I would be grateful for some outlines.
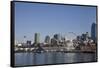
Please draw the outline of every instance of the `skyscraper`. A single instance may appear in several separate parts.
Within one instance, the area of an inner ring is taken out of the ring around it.
[[[55,34],[54,37],[55,39],[61,41],[61,37],[60,34]]]
[[[50,41],[50,36],[46,36],[45,39],[45,43],[48,43],[49,45]]]
[[[95,41],[97,36],[96,35],[96,25],[97,27],[96,23],[92,23],[91,30],[91,38]]]
[[[35,33],[34,38],[34,43],[36,44],[40,43],[40,34],[39,33]]]

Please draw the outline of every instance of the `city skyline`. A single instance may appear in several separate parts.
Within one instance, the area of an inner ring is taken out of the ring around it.
[[[16,4],[15,7],[15,36],[16,40],[21,41],[25,38],[23,37],[26,36],[26,39],[29,40],[34,40],[34,33],[40,33],[41,35],[40,39],[44,41],[46,35],[50,35],[52,38],[52,35],[59,33],[65,35],[63,34],[67,34],[69,32],[73,32],[77,34],[77,35],[81,35],[82,33],[89,32],[89,36],[91,32],[91,26],[94,21],[96,24],[96,7],[90,7],[78,6],[60,5],[48,4],[28,3],[14,3]]]

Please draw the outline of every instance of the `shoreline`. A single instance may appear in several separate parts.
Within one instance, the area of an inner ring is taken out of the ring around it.
[[[35,51],[37,52],[31,51],[15,51],[15,53],[50,53],[55,52],[60,53],[58,52],[65,53],[96,53],[96,51]]]

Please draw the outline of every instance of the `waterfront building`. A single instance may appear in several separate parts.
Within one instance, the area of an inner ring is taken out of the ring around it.
[[[34,38],[34,43],[36,44],[40,43],[40,34],[39,33],[35,33]]]
[[[95,41],[97,37],[96,34],[96,30],[97,32],[96,27],[97,27],[96,23],[92,23],[91,30],[91,39]]]
[[[27,45],[31,45],[31,41],[27,40]]]
[[[15,43],[15,46],[18,45],[18,41],[16,39],[14,43]]]
[[[77,36],[77,40],[80,41],[81,41],[81,36]]]
[[[86,37],[89,38],[89,34],[90,33],[86,32]]]
[[[82,34],[81,39],[81,40],[85,41],[86,39],[86,34]]]
[[[75,48],[73,42],[74,41],[68,40],[67,39],[67,44],[66,49],[69,50],[74,50]]]
[[[45,43],[50,44],[50,36],[47,35],[45,38]]]
[[[89,35],[88,31],[87,33],[86,31],[86,41],[88,42],[90,38]]]
[[[61,41],[61,35],[59,34],[55,34],[54,37],[55,39]]]
[[[64,43],[66,40],[67,39],[63,36],[61,36],[61,41]]]
[[[18,44],[16,45],[18,46],[20,46],[24,45],[20,43]]]
[[[89,39],[89,33],[87,32],[84,34],[82,34],[81,39],[81,40],[86,41],[90,40]]]
[[[54,37],[55,40],[57,45],[60,45],[60,42],[62,42],[62,36],[59,34],[55,34]]]
[[[58,40],[57,40],[54,38],[52,38],[51,41],[51,45],[54,46],[58,45]]]

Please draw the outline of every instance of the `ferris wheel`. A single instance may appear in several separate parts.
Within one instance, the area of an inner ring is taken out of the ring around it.
[[[77,35],[73,32],[69,32],[64,35],[64,36],[66,40],[68,40],[72,41],[74,38],[75,40]]]

